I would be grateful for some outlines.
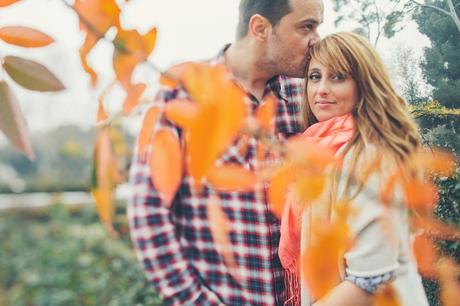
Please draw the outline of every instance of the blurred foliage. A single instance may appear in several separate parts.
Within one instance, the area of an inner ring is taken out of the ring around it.
[[[410,106],[412,113],[417,119],[425,145],[434,148],[439,148],[454,153],[459,159],[460,153],[460,110],[448,108],[437,102],[425,102]],[[460,227],[460,165],[458,165],[456,175],[451,178],[436,178],[436,182],[439,190],[439,201],[434,213],[438,219],[450,224]],[[460,264],[460,241],[450,240],[439,240],[437,243],[439,252],[443,255],[453,258]],[[440,306],[439,297],[439,287],[436,279],[424,279],[424,285],[431,306]]]
[[[93,207],[88,207],[78,212],[70,212],[62,205],[54,205],[50,212],[13,212],[0,214],[0,297],[0,305],[13,306],[33,305],[42,306],[73,305],[163,305],[152,288],[148,285],[143,273],[136,260],[131,244],[127,235],[126,220],[118,220],[117,225],[122,234],[122,238],[115,240],[108,237],[98,220]]]
[[[456,25],[451,16],[442,13],[436,10],[419,7],[413,16],[418,26],[419,31],[430,39],[430,46],[424,48],[424,61],[422,64],[422,69],[427,83],[434,87],[433,98],[440,101],[440,103],[449,107],[460,107],[460,91],[458,90],[460,85],[460,52],[458,51],[460,47],[460,33]],[[424,2],[450,11],[446,1],[438,0],[432,0]],[[460,6],[457,5],[455,13],[460,14]]]
[[[68,125],[50,131],[32,134],[32,144],[37,160],[33,162],[23,155],[18,153],[16,149],[9,145],[0,148],[0,165],[7,165],[14,172],[14,176],[24,182],[24,190],[12,190],[9,183],[9,179],[0,176],[0,193],[7,193],[13,191],[35,192],[72,191],[85,191],[90,189],[90,178],[91,162],[93,154],[93,145],[95,137],[95,129],[84,130],[76,126]],[[127,148],[133,147],[134,137],[128,134],[122,133],[120,128],[113,127],[114,140],[112,144],[115,153],[119,158],[119,166],[122,173],[126,171],[127,165],[131,153]]]

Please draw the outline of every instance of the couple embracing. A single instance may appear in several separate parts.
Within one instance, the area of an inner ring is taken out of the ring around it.
[[[127,210],[132,237],[138,258],[144,268],[147,277],[167,305],[282,305],[349,306],[372,305],[372,298],[378,288],[391,283],[404,306],[424,306],[428,304],[411,250],[407,208],[394,196],[387,205],[362,190],[379,190],[381,183],[394,167],[403,167],[420,146],[420,137],[403,100],[396,94],[382,61],[367,40],[354,33],[338,33],[319,39],[318,28],[323,21],[323,4],[321,0],[240,0],[236,42],[224,47],[218,55],[209,61],[211,65],[224,64],[232,74],[234,82],[244,89],[254,112],[269,96],[276,99],[275,133],[281,139],[297,136],[308,140],[342,160],[340,173],[335,184],[325,187],[326,196],[336,199],[335,203],[350,203],[357,212],[347,220],[353,242],[343,255],[341,281],[325,296],[317,300],[302,280],[300,255],[314,242],[309,234],[316,221],[327,221],[336,216],[319,202],[301,206],[292,192],[287,192],[281,220],[274,216],[268,202],[265,188],[256,188],[250,192],[216,192],[230,223],[232,251],[240,272],[240,279],[234,279],[215,246],[206,213],[206,205],[212,193],[205,188],[197,193],[190,178],[185,173],[171,208],[166,206],[151,181],[148,160],[139,156],[134,157],[130,175],[133,191]],[[225,161],[252,169],[256,162],[256,142],[249,142],[244,155],[232,146],[224,155]],[[182,87],[160,89],[153,104],[160,107],[172,100],[190,97]],[[367,179],[364,187],[352,185],[350,177],[359,177],[368,162],[377,156],[381,156],[379,168]],[[180,129],[164,118],[151,128],[155,131],[168,129],[180,138]]]

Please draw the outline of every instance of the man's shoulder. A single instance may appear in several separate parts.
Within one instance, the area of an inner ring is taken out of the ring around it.
[[[302,103],[303,98],[304,94],[305,84],[305,80],[302,78],[296,78],[280,75],[278,78],[281,98],[282,97],[288,101],[296,103]]]

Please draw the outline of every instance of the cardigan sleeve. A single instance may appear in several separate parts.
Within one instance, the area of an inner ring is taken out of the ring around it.
[[[352,210],[353,212],[349,218],[348,223],[351,234],[353,240],[353,244],[345,254],[346,274],[356,277],[373,277],[397,270],[399,267],[398,259],[399,255],[399,241],[396,221],[397,207],[386,207],[380,200],[380,194],[382,177],[381,173],[377,173],[370,176],[361,190],[358,194],[352,201]]]

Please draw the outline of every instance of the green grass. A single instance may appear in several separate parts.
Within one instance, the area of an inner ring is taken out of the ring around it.
[[[0,305],[17,306],[28,305],[47,306],[70,305],[163,305],[153,289],[148,285],[134,255],[126,230],[126,221],[118,222],[118,226],[122,231],[122,238],[117,240],[109,238],[99,223],[93,209],[89,207],[77,212],[71,213],[61,205],[55,205],[47,212],[22,212],[4,213],[0,215]]]

